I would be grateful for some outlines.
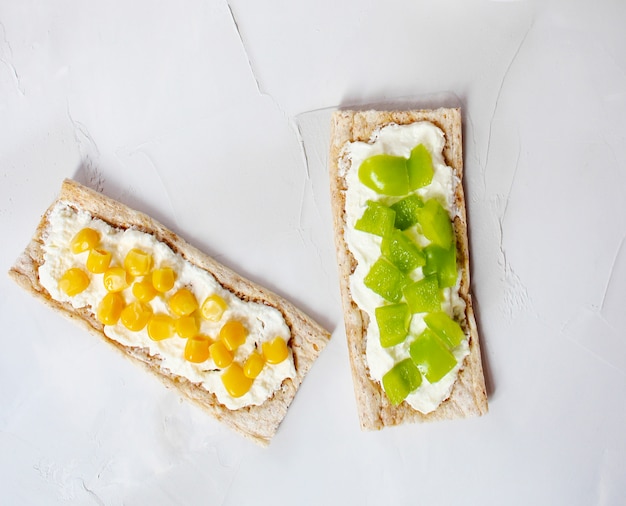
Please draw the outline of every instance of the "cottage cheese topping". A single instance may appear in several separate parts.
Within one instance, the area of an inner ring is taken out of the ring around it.
[[[368,200],[381,200],[381,196],[361,183],[358,176],[358,168],[364,160],[374,155],[385,154],[409,158],[412,148],[423,143],[432,156],[434,175],[430,184],[413,192],[425,200],[436,198],[448,211],[452,219],[457,213],[454,196],[458,179],[446,164],[442,153],[445,142],[444,134],[439,128],[428,122],[420,122],[407,125],[388,125],[374,133],[369,143],[359,142],[348,143],[344,148],[340,162],[340,173],[346,180],[348,190],[345,194],[346,227],[344,232],[347,245],[359,264],[350,279],[352,297],[359,307],[369,315],[369,325],[367,329],[367,360],[371,376],[380,383],[384,374],[400,361],[409,357],[409,349],[412,339],[407,339],[401,344],[388,348],[383,348],[380,343],[380,336],[374,313],[375,308],[384,304],[385,300],[365,286],[362,280],[380,255],[380,237],[354,229],[354,224],[363,214]],[[464,359],[469,353],[468,342],[466,338],[453,352],[458,364],[438,382],[430,384],[424,376],[420,387],[406,398],[406,402],[415,409],[425,414],[431,412],[448,397]],[[459,275],[456,287],[445,288],[442,309],[458,320],[464,317],[465,304],[459,295]],[[409,333],[417,337],[426,327],[423,318],[424,314],[413,314]],[[430,242],[414,228],[409,231],[419,246],[425,246]],[[409,275],[416,282],[424,276],[418,267]],[[383,202],[390,205],[401,198],[384,197]]]
[[[185,260],[151,235],[132,229],[123,230],[115,228],[83,211],[77,211],[63,203],[58,203],[51,211],[48,217],[49,224],[44,236],[44,262],[39,269],[40,282],[55,300],[71,303],[74,308],[89,307],[94,313],[99,301],[107,294],[102,281],[103,274],[91,274],[93,280],[85,291],[71,297],[58,289],[58,280],[68,268],[84,266],[88,253],[73,254],[70,249],[70,243],[75,234],[84,227],[90,227],[99,231],[101,236],[101,247],[112,253],[114,263],[121,264],[127,252],[135,247],[152,253],[155,268],[170,266],[178,274],[172,293],[183,287],[190,289],[200,303],[209,295],[217,294],[227,302],[228,308],[219,322],[201,321],[200,332],[215,339],[224,322],[233,319],[241,321],[249,332],[245,342],[235,352],[234,360],[241,362],[256,348],[260,349],[262,343],[279,336],[288,341],[290,337],[290,330],[280,312],[276,309],[260,303],[243,301],[221,286],[211,274]],[[108,337],[126,346],[146,348],[150,355],[161,359],[161,367],[176,375],[184,377],[215,394],[220,402],[230,409],[236,409],[250,405],[260,405],[279,389],[284,379],[295,377],[295,369],[291,350],[288,358],[279,364],[265,366],[246,394],[237,398],[230,397],[221,380],[221,372],[211,359],[199,364],[185,360],[184,351],[186,340],[177,336],[157,341],[150,339],[146,330],[134,332],[119,323],[112,326],[104,326],[104,332]],[[154,312],[168,313],[165,298],[157,296],[150,303]],[[132,300],[131,287],[122,292],[126,300]]]

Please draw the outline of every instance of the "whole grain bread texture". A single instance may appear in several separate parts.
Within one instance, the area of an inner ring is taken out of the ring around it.
[[[473,309],[470,288],[469,256],[465,201],[462,184],[463,172],[462,145],[462,122],[460,109],[441,109],[432,110],[416,110],[392,111],[370,110],[361,111],[343,110],[334,112],[331,121],[331,133],[329,161],[331,196],[337,258],[348,348],[361,428],[365,430],[376,430],[384,427],[406,423],[461,418],[486,414],[488,407],[481,357],[478,332]],[[457,248],[457,262],[461,272],[460,295],[466,304],[466,332],[469,336],[469,346],[470,350],[449,397],[434,411],[425,415],[415,410],[404,401],[396,407],[390,403],[379,382],[370,377],[366,356],[366,332],[369,316],[359,308],[352,298],[349,279],[356,267],[356,260],[348,249],[344,236],[345,222],[345,194],[350,191],[340,171],[340,162],[342,150],[347,143],[357,141],[368,142],[375,131],[389,124],[405,125],[420,121],[431,122],[443,131],[446,139],[443,154],[447,164],[452,168],[459,180],[456,189],[455,199],[458,213],[454,220]]]
[[[237,432],[263,446],[268,445],[286,414],[288,408],[305,376],[330,338],[327,331],[287,300],[239,275],[186,242],[180,237],[147,215],[129,208],[121,203],[94,191],[72,180],[64,180],[58,198],[44,214],[32,239],[8,273],[19,285],[54,309],[108,342],[122,353],[154,374],[168,386],[203,408],[215,418]],[[279,309],[292,333],[288,343],[293,353],[296,374],[295,378],[285,380],[278,391],[261,405],[231,410],[219,403],[214,395],[200,386],[161,367],[159,356],[150,356],[146,348],[128,347],[108,338],[104,333],[103,326],[88,308],[75,309],[69,304],[54,300],[40,284],[38,270],[44,259],[42,246],[48,224],[47,215],[59,200],[78,210],[83,210],[115,227],[122,229],[131,228],[151,234],[189,262],[211,273],[221,285],[243,300],[258,302]]]

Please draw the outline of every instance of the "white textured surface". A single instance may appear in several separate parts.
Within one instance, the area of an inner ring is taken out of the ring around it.
[[[0,496],[5,504],[293,504],[294,496],[309,504],[621,504],[626,493],[626,336],[622,319],[626,290],[626,4],[620,1],[476,2],[273,1],[99,2],[25,0],[0,3],[0,232],[3,238],[0,264],[6,272],[25,245],[64,177],[73,177],[155,217],[221,261],[291,299],[333,331],[333,339],[307,377],[271,447],[264,450],[230,433],[104,345],[30,298],[5,277],[0,280],[0,316],[3,323],[0,362]],[[360,433],[345,346],[332,237],[326,165],[329,112],[338,105],[390,102],[418,106],[459,105],[464,111],[465,165],[474,289],[489,389],[490,413],[484,418]]]

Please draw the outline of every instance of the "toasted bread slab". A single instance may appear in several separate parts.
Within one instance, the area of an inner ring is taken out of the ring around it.
[[[404,423],[470,417],[486,413],[488,408],[477,327],[474,315],[470,290],[469,258],[465,200],[462,184],[463,173],[461,113],[459,109],[438,109],[433,110],[383,111],[368,110],[364,111],[342,110],[334,113],[331,122],[331,134],[329,164],[332,208],[333,212],[336,250],[340,276],[340,284],[351,367],[361,426],[366,431]],[[369,321],[368,314],[360,309],[353,299],[350,286],[350,276],[355,270],[357,261],[348,248],[344,235],[346,227],[345,209],[346,193],[350,191],[341,169],[342,151],[347,144],[356,141],[369,142],[376,130],[390,124],[405,125],[426,120],[444,131],[445,140],[443,155],[447,165],[452,168],[458,180],[454,197],[458,213],[453,221],[457,244],[457,262],[461,275],[459,295],[465,303],[465,332],[469,337],[469,353],[448,398],[429,414],[422,414],[404,402],[396,406],[392,405],[382,389],[381,384],[370,376],[366,355],[366,331]]]
[[[214,417],[236,431],[262,445],[268,445],[286,414],[287,410],[306,374],[330,338],[330,334],[313,320],[285,299],[242,277],[189,244],[177,235],[150,217],[71,180],[64,180],[59,197],[43,216],[31,241],[9,271],[10,276],[22,287],[54,309],[102,338],[136,363],[142,365],[165,383],[206,410]],[[243,300],[257,302],[276,308],[283,316],[291,332],[288,344],[292,351],[297,376],[284,380],[279,390],[261,405],[231,410],[219,403],[215,395],[196,384],[161,367],[160,358],[149,354],[145,348],[125,346],[107,337],[101,324],[89,308],[76,309],[70,304],[54,300],[40,282],[38,270],[44,261],[43,242],[48,224],[47,217],[51,209],[60,201],[78,210],[83,210],[117,228],[124,229],[132,228],[152,235],[186,260],[213,275],[220,285]]]

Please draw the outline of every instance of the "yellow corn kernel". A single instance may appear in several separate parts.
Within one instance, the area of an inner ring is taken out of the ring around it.
[[[155,289],[159,292],[164,293],[168,291],[173,288],[176,277],[174,270],[168,267],[164,267],[156,269],[152,272],[152,282]]]
[[[148,322],[147,327],[149,337],[154,340],[157,341],[172,337],[174,333],[174,321],[172,317],[166,314],[160,313],[152,315]]]
[[[219,336],[224,343],[228,350],[232,351],[236,350],[239,346],[245,342],[245,339],[248,334],[247,330],[241,322],[236,320],[231,320],[224,324],[220,331]]]
[[[198,307],[198,303],[192,292],[186,288],[181,288],[170,297],[168,304],[171,311],[178,316],[187,316],[194,312]]]
[[[85,290],[90,285],[90,279],[87,273],[83,270],[79,268],[70,268],[63,274],[58,283],[58,288],[69,296],[73,296]]]
[[[123,290],[129,286],[130,278],[128,274],[124,268],[117,266],[113,267],[110,267],[104,272],[103,281],[105,288],[108,292],[118,292]]]
[[[112,256],[110,252],[106,250],[102,249],[92,248],[89,253],[86,263],[86,267],[89,272],[99,274],[104,273],[108,268],[110,264]]]
[[[242,396],[249,391],[254,379],[246,377],[240,365],[234,362],[222,375],[221,378],[225,388],[231,396],[236,398]]]
[[[132,248],[127,254],[124,260],[124,267],[131,276],[144,276],[148,274],[152,266],[152,255],[137,248]]]
[[[105,325],[115,325],[119,319],[125,303],[122,295],[118,292],[111,293],[107,293],[100,302],[97,308],[96,315],[98,320]]]
[[[273,340],[263,343],[262,346],[263,355],[266,361],[270,364],[279,364],[287,358],[289,353],[287,345],[285,340],[278,336],[273,339]]]
[[[138,301],[133,301],[122,310],[120,317],[121,323],[127,328],[132,331],[140,331],[147,325],[152,315],[152,309],[148,305]]]
[[[192,337],[187,340],[184,352],[184,356],[187,361],[195,363],[200,363],[205,361],[209,358],[211,341],[206,335],[199,334]]]
[[[176,319],[175,322],[176,333],[183,338],[190,338],[196,335],[199,331],[199,327],[197,317],[193,314],[186,316],[182,316]]]
[[[222,341],[217,341],[209,346],[210,351],[210,355],[218,368],[223,368],[227,367],[231,364],[233,360],[233,356],[232,352],[228,350]]]
[[[91,228],[83,228],[75,235],[71,241],[70,246],[72,252],[76,254],[84,252],[89,250],[97,246],[100,240],[100,236],[99,232]]]
[[[132,292],[135,298],[141,302],[145,303],[149,302],[157,295],[157,291],[153,286],[152,282],[149,276],[146,276],[140,281],[135,282],[132,287]]]
[[[247,377],[251,379],[255,378],[259,375],[263,368],[265,364],[265,360],[261,354],[254,350],[248,357],[245,362],[243,368],[243,374]]]
[[[202,317],[207,320],[212,321],[219,321],[227,308],[227,304],[221,296],[214,294],[207,297],[203,303],[200,310]]]

